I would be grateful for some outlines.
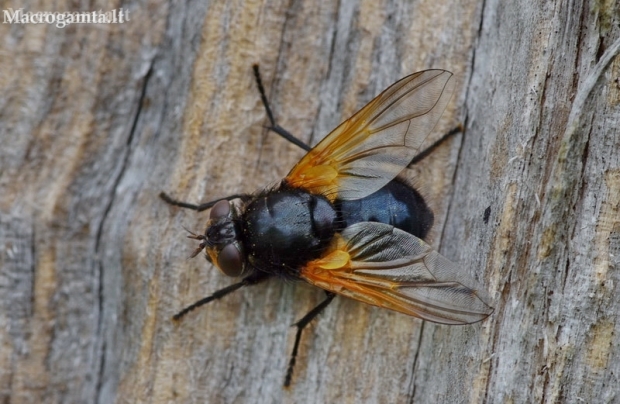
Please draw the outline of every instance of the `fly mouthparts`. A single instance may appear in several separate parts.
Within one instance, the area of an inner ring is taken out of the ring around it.
[[[190,259],[191,259],[197,256],[204,248],[204,247],[201,242],[201,245],[195,249],[193,253],[187,258]]]
[[[186,237],[188,238],[201,241],[199,245],[194,251],[188,258],[189,259],[196,257],[206,246],[207,245],[206,236],[201,234],[197,234],[191,231],[185,227],[183,226],[184,229],[189,233],[191,234]]]

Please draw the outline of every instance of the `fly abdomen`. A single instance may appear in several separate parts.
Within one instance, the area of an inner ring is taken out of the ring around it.
[[[427,235],[433,225],[434,215],[418,191],[396,178],[376,192],[363,198],[355,200],[342,200],[334,203],[342,220],[343,228],[361,222],[378,222],[391,225],[422,239]]]

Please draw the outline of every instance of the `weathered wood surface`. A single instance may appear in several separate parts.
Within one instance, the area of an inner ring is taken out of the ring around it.
[[[224,2],[152,2],[126,4],[132,21],[115,25],[0,25],[0,305],[0,401],[9,403],[134,402],[425,402],[620,402],[620,130],[619,4],[613,1],[502,1]],[[461,327],[439,326],[338,298],[305,334],[293,384],[288,391],[281,386],[295,332],[288,326],[323,298],[321,292],[303,284],[271,282],[239,292],[194,313],[176,326],[169,318],[179,308],[231,282],[201,260],[185,260],[195,246],[184,238],[184,227],[201,230],[208,216],[169,207],[156,198],[161,189],[189,201],[202,201],[275,183],[303,155],[300,150],[262,129],[266,119],[250,72],[252,63],[259,63],[280,125],[312,144],[396,79],[417,70],[440,67],[454,72],[458,88],[434,136],[463,121],[467,131],[426,160],[417,175],[434,179],[426,191],[438,203],[433,242],[444,255],[457,262],[487,290],[496,311],[485,323]],[[72,2],[34,3],[26,11],[76,11]],[[112,8],[107,4],[92,4],[85,11]],[[1,7],[24,7],[15,0]]]

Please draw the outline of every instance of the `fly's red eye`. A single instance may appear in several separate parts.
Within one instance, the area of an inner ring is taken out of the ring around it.
[[[220,270],[227,276],[236,277],[241,275],[243,271],[243,259],[240,252],[237,247],[233,244],[228,244],[221,250],[218,256],[217,261],[217,265]]]
[[[220,200],[213,206],[210,212],[210,219],[217,219],[225,217],[229,215],[230,211],[230,202],[227,200]]]

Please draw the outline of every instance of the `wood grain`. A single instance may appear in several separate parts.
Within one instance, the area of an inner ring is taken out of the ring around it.
[[[610,1],[413,1],[167,2],[152,0],[128,4],[92,3],[80,10],[75,2],[30,2],[26,11],[89,11],[124,7],[132,18],[124,24],[76,24],[61,28],[46,24],[0,24],[0,368],[0,401],[13,403],[150,402],[155,403],[410,402],[618,402],[620,360],[620,257],[620,5]],[[156,197],[160,191],[196,203],[277,183],[303,154],[301,150],[263,129],[266,121],[250,68],[258,62],[279,124],[312,145],[395,80],[414,71],[437,67],[455,72],[456,91],[433,137],[463,121],[467,131],[441,148],[410,174],[434,204],[437,220],[430,241],[487,290],[496,311],[485,323],[461,327],[440,326],[339,298],[305,332],[292,387],[286,390],[281,387],[295,332],[290,326],[323,298],[322,292],[304,284],[272,281],[236,293],[191,314],[176,325],[170,317],[182,307],[232,282],[200,259],[186,260],[194,247],[182,227],[202,231],[208,215],[170,207]],[[27,7],[11,0],[3,9]]]

